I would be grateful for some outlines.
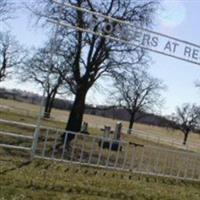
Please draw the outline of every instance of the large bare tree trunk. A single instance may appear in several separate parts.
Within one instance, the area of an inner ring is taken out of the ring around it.
[[[129,129],[128,133],[131,134],[131,130],[133,127],[133,125],[135,121],[135,113],[131,113],[131,116],[129,122]]]
[[[45,106],[44,116],[42,117],[46,118],[50,118],[51,114],[51,112],[55,98],[56,94],[57,94],[57,90],[56,89],[53,91],[48,95],[46,99]]]
[[[184,134],[184,138],[183,145],[187,145],[186,144],[188,138],[189,132],[185,132]]]
[[[68,122],[66,127],[66,131],[79,132],[81,129],[82,122],[85,108],[85,102],[87,91],[88,90],[83,89],[82,90],[78,90],[76,96],[75,95],[75,100],[71,110]],[[67,140],[67,142],[69,142],[74,139],[74,135],[70,134],[69,133]],[[64,136],[63,134],[62,138]]]
[[[50,104],[51,96],[49,95],[47,95],[45,103],[45,108],[43,117],[46,118],[50,118],[49,108]]]

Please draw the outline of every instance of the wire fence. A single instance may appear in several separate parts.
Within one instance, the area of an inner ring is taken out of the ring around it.
[[[137,137],[143,139],[147,141],[151,141],[158,144],[163,144],[178,148],[186,150],[190,150],[200,152],[200,145],[197,143],[189,142],[185,145],[183,145],[182,140],[173,137],[169,137],[159,136],[156,134],[148,132],[143,131],[141,130],[133,129],[131,130],[130,130],[132,135],[135,137]],[[128,132],[127,129],[126,132]]]
[[[192,141],[188,141],[186,145],[183,145],[183,137],[181,138],[180,136],[176,138],[173,136],[177,135],[175,133],[170,136],[167,137],[167,136],[162,135],[162,132],[157,132],[157,133],[149,131],[145,131],[137,129],[132,129],[122,128],[122,131],[123,135],[129,135],[129,134],[134,138],[138,138],[148,142],[149,141],[155,143],[153,144],[165,145],[180,149],[197,152],[200,153],[200,145],[199,143],[195,143]],[[92,126],[92,128],[100,129],[100,131],[104,127],[96,124],[95,126]],[[113,129],[114,130],[112,126],[110,126],[112,130]],[[200,135],[199,133],[199,138],[197,139],[200,139]],[[193,133],[192,133],[193,135],[195,134]]]

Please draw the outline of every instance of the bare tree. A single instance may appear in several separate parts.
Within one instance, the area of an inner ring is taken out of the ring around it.
[[[14,68],[16,68],[21,64],[24,57],[24,52],[23,48],[19,45],[11,35],[7,32],[6,33],[0,32],[0,82],[4,80],[6,80],[5,79],[13,69]]]
[[[140,113],[149,111],[153,112],[157,108],[161,106],[162,101],[161,97],[161,93],[165,88],[165,87],[161,80],[151,77],[146,71],[138,69],[134,69],[136,70],[131,70],[131,72],[122,74],[117,76],[114,84],[115,86],[114,98],[127,110],[130,115],[129,128],[129,130],[131,130],[136,119],[137,114]]]
[[[174,123],[171,123],[172,127],[173,128],[181,130],[184,134],[183,146],[184,144],[185,146],[190,132],[194,131],[200,127],[200,107],[197,106],[193,104],[193,105],[186,103],[187,104],[183,104],[182,107],[177,107],[175,115],[174,113],[171,118]]]
[[[70,75],[65,78],[66,82],[70,85],[75,98],[66,128],[68,130],[76,132],[80,131],[82,121],[85,107],[85,102],[86,96],[89,90],[98,79],[104,75],[111,75],[117,71],[125,71],[127,67],[143,61],[142,60],[144,52],[141,48],[125,43],[118,42],[94,35],[90,33],[64,27],[59,27],[59,35],[62,40],[62,44],[59,50],[67,54],[73,55],[71,60],[67,61],[70,67]],[[131,22],[138,26],[148,26],[152,21],[152,15],[157,5],[155,0],[138,1],[124,0],[107,0],[109,1],[101,0],[97,1],[85,0],[76,0],[74,1],[68,0],[63,1],[72,4],[78,7],[82,7],[92,11],[98,12],[118,19]],[[108,33],[105,29],[106,25],[109,21],[95,15],[85,13],[79,10],[67,8],[62,9],[61,20],[73,26],[77,26],[81,28],[87,28],[95,32],[102,31],[106,35],[114,35],[117,37],[125,37],[121,32],[115,31],[118,24],[115,22],[111,22],[113,29],[112,33]],[[35,13],[41,17],[45,15],[52,19],[58,19],[58,17],[60,10],[58,5],[49,0],[41,1],[41,5],[37,3],[37,8],[33,9]],[[120,25],[123,34],[128,27],[124,25]],[[129,31],[131,36],[133,32]]]
[[[0,22],[3,21],[4,21],[10,18],[10,14],[12,13],[13,9],[13,2],[12,4],[11,0],[0,0]]]
[[[68,66],[65,65],[67,64],[65,61],[62,57],[56,54],[52,54],[51,43],[53,41],[51,41],[43,48],[38,49],[31,58],[27,59],[21,68],[20,73],[19,72],[22,81],[32,81],[39,85],[44,89],[46,89],[46,97],[44,113],[43,117],[45,118],[49,118],[50,116],[54,101],[57,94],[65,92],[65,93],[68,91],[67,84],[63,84],[65,83],[63,79],[64,75],[68,73]],[[61,77],[59,73],[63,73]]]

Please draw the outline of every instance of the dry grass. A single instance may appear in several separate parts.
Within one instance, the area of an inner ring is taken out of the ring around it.
[[[0,200],[27,200],[31,199],[36,200],[49,200],[53,199],[64,200],[73,200],[77,199],[84,200],[99,200],[124,199],[151,200],[189,200],[200,200],[200,187],[199,183],[192,183],[163,178],[158,178],[151,176],[142,176],[130,172],[126,173],[96,169],[96,168],[78,166],[48,161],[36,160],[30,162],[26,160],[30,155],[25,155],[20,152],[0,148]],[[13,109],[13,112],[0,112],[0,118],[31,123],[36,122],[36,113],[38,110],[38,106],[7,100],[0,99],[0,106],[3,105]],[[44,125],[54,127],[64,127],[68,112],[53,109],[53,114],[56,120],[46,120],[41,123]],[[104,124],[115,125],[115,121],[95,116],[85,115],[85,120],[94,126],[98,122],[99,125],[103,126]],[[31,134],[32,129],[28,129],[1,124],[0,129],[23,134]],[[140,129],[146,131],[152,130],[159,131],[160,136],[166,136],[165,129],[137,124],[135,125]],[[135,138],[129,135],[126,135],[124,140],[136,142]],[[147,151],[145,154],[147,161],[149,158],[149,154],[153,155],[154,152]],[[15,144],[16,141],[1,137],[1,139]],[[29,144],[22,141],[17,141],[21,145],[27,145]],[[145,143],[141,139],[137,139],[137,143]],[[19,109],[22,109],[21,114],[17,113]],[[92,134],[97,134],[96,130],[94,129]],[[28,113],[26,109],[30,109]],[[128,125],[126,121],[124,125]],[[192,138],[196,136],[192,134]],[[175,132],[174,134],[179,134]]]
[[[153,172],[156,170],[160,172],[164,170],[161,169],[164,168],[167,170],[171,168],[171,164],[174,163],[173,165],[175,169],[173,174],[175,177],[179,170],[179,168],[185,171],[185,154],[182,154],[182,151],[178,151],[181,153],[176,153],[178,157],[180,162],[175,162],[175,157],[172,151],[165,150],[161,151],[161,149],[153,148],[153,149],[148,145],[153,145],[158,147],[158,144],[148,141],[142,140],[139,138],[134,137],[130,135],[125,135],[122,143],[123,151],[119,152],[119,161],[118,166],[120,169],[123,165],[127,169],[131,167],[133,147],[126,142],[130,142],[138,144],[145,145],[145,152],[142,151],[143,148],[135,148],[134,152],[135,156],[134,163],[134,171],[139,169],[143,171],[149,170]],[[78,140],[74,140],[72,143],[72,147],[75,141],[75,147],[76,156],[74,157],[75,161],[78,161],[83,153],[83,161],[87,163],[88,162],[90,153],[92,148],[94,150],[92,158],[92,163],[96,165],[99,155],[99,145],[98,147],[99,137],[93,141],[92,135],[96,135],[98,136],[101,134],[97,129],[89,130],[91,136],[84,135],[85,140],[84,149],[82,153],[83,140],[82,136],[77,136]],[[27,135],[32,135],[34,131],[34,127],[27,127],[19,125],[13,125],[1,123],[0,126],[0,131],[10,132],[18,134]],[[1,135],[0,137],[1,143],[20,146],[25,147],[31,147],[33,141],[29,141],[22,139],[18,139]],[[46,156],[51,157],[54,144],[55,138],[59,138],[57,142],[61,143],[60,139],[61,139],[59,135],[63,133],[63,130],[58,133],[55,129],[48,132],[49,136],[46,147]],[[41,156],[43,151],[44,145],[44,141],[46,133],[46,129],[42,129],[40,133],[39,144],[37,150],[37,155]],[[8,119],[12,117],[17,121],[21,119],[26,119],[26,121],[33,120],[29,117],[9,112],[6,116]],[[104,165],[107,160],[109,154],[108,150],[104,150],[101,157],[100,164]],[[116,158],[116,153],[112,152],[110,155],[110,159],[109,166],[114,166]],[[43,124],[47,126],[53,126],[55,123],[57,127],[58,122],[49,120],[48,122],[44,121]],[[193,164],[197,165],[197,161],[196,157],[191,157],[189,162],[194,163],[190,166],[193,173]],[[56,149],[55,158],[60,158],[62,153],[62,148]],[[66,153],[64,159],[71,159],[72,154],[71,150],[70,152]],[[158,154],[160,162],[159,167],[153,165],[158,162]],[[168,161],[167,162],[169,166],[164,167],[166,160],[166,156]],[[162,145],[165,149],[169,149],[168,145]],[[143,154],[144,154],[146,159],[143,160]],[[165,173],[171,173],[171,170]],[[125,156],[128,159],[124,160]],[[174,150],[178,150],[175,147]],[[95,144],[93,147],[93,143]],[[172,146],[170,149],[172,150]],[[145,166],[149,166],[146,168]]]
[[[153,200],[199,200],[200,196],[200,187],[199,183],[186,182],[182,181],[177,181],[165,178],[158,178],[151,176],[143,176],[129,172],[125,173],[120,172],[73,165],[40,160],[35,160],[31,162],[26,158],[24,154],[8,151],[0,149],[0,199],[3,200],[74,200],[78,199],[85,200]]]
[[[176,141],[181,143],[183,139],[183,134],[179,131],[168,130],[164,128],[136,123],[134,126],[134,128],[145,132],[149,134],[149,135],[163,137],[171,139],[174,138]],[[26,114],[27,115],[31,115],[36,116],[39,111],[39,107],[40,106],[31,104],[10,100],[0,99],[0,107],[11,109],[11,110]],[[113,120],[113,119],[90,115],[85,114],[84,117],[84,121],[88,122],[90,126],[95,127],[104,127],[102,126],[107,125],[112,126],[113,130],[117,122],[117,120]],[[56,109],[53,109],[52,114],[53,118],[57,121],[66,122],[69,116],[69,112],[67,111],[60,110]],[[191,133],[188,139],[188,144],[195,143],[199,143],[200,139],[200,133],[199,135]],[[123,128],[126,129],[128,128],[128,122],[126,121],[122,121],[123,125]]]
[[[27,115],[9,111],[9,112],[4,111],[0,111],[0,115],[3,120],[8,120],[7,122],[1,121],[0,124],[0,131],[7,132],[15,133],[17,134],[24,135],[33,136],[34,130],[35,130],[35,126],[26,126],[29,124],[34,124],[37,120],[36,115],[35,117],[31,116],[27,116]],[[133,142],[139,144],[148,145],[152,145],[169,147],[169,145],[165,144],[157,144],[156,141],[149,141],[136,136],[137,135],[131,135],[125,134],[123,135],[122,136],[122,140],[128,142]],[[42,119],[41,124],[45,127],[53,128],[53,129],[57,128],[62,131],[65,127],[65,124],[66,123],[50,119],[51,120],[48,120]],[[89,130],[90,135],[100,136],[104,133],[99,129],[90,127]],[[47,128],[42,128],[41,132],[44,134]],[[0,141],[4,141],[1,135],[0,137]],[[16,121],[17,123],[12,124],[12,121]],[[11,143],[12,142],[14,141],[9,139]]]

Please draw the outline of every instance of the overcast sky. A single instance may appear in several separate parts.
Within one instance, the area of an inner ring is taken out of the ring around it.
[[[200,66],[153,53],[151,54],[153,62],[150,71],[152,75],[163,80],[169,89],[162,94],[165,98],[165,104],[162,110],[162,114],[171,114],[176,106],[187,102],[200,104],[200,89],[199,91],[195,88],[194,83],[198,78],[200,81]],[[162,9],[156,18],[153,29],[159,32],[163,33],[200,45],[200,0],[162,0]],[[46,38],[45,31],[35,28],[31,22],[30,24],[30,19],[27,14],[19,10],[17,12],[18,17],[9,21],[7,25],[0,24],[0,31],[6,29],[11,30],[12,34],[14,34],[19,42],[27,47],[37,46],[38,47],[42,45]],[[10,80],[0,84],[0,87],[17,88],[29,91],[38,92],[40,91],[31,84],[19,84]],[[87,103],[98,104],[105,104],[107,101],[102,93],[100,96],[97,91],[91,90],[87,98]],[[18,5],[23,1],[19,0],[14,0]]]

